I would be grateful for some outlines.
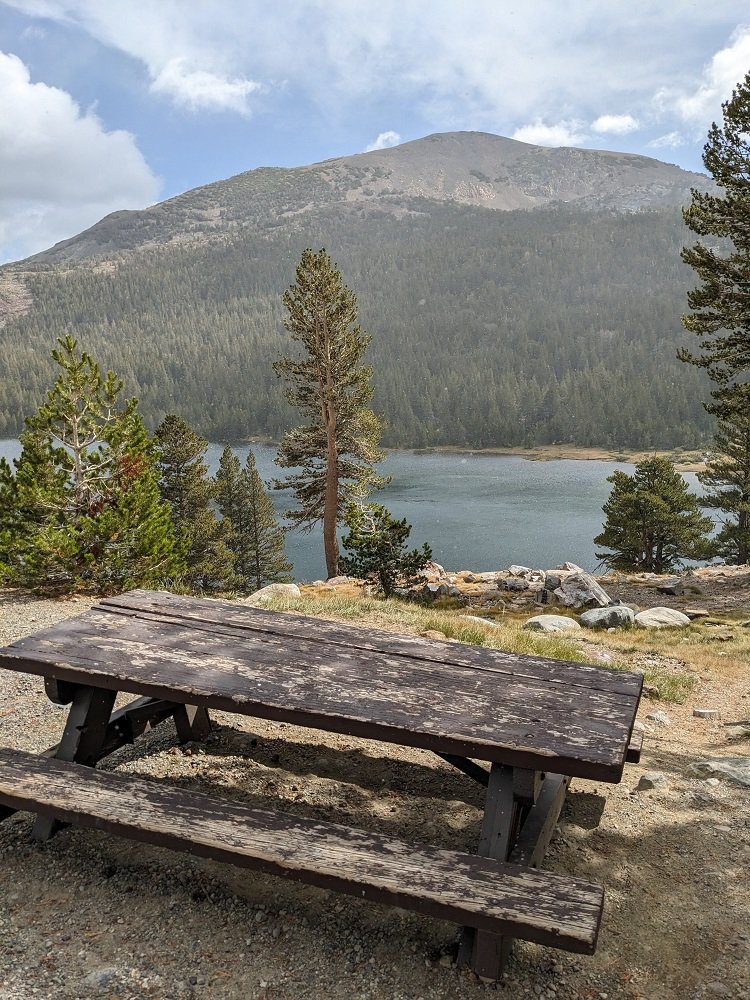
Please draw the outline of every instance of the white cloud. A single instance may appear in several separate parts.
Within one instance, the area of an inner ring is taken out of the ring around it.
[[[684,94],[695,66],[704,64],[711,44],[727,38],[737,25],[737,0],[719,0],[692,6],[688,17],[678,0],[634,0],[625,7],[596,0],[576,0],[575,5],[545,0],[515,7],[492,0],[473,0],[471,17],[457,0],[387,0],[359,5],[348,0],[311,0],[287,4],[268,4],[266,0],[192,0],[13,0],[3,0],[27,14],[76,26],[102,43],[124,52],[145,65],[155,91],[189,108],[249,112],[262,87],[272,95],[297,94],[321,110],[331,120],[356,111],[375,96],[381,104],[392,98],[438,128],[488,128],[506,133],[523,122],[645,117],[652,96],[661,86]],[[716,71],[723,73],[721,52],[716,58]]]
[[[591,125],[591,130],[598,134],[607,134],[622,135],[630,133],[639,128],[639,122],[631,114],[606,114],[598,117]]]
[[[242,78],[230,79],[205,70],[188,68],[187,60],[183,58],[175,58],[168,61],[153,81],[151,87],[152,91],[171,97],[176,103],[194,111],[203,109],[207,110],[230,111],[245,114],[250,113],[247,99],[250,94],[264,89],[261,84]]]
[[[561,121],[552,125],[545,124],[539,117],[533,122],[525,125],[515,130],[511,138],[528,143],[546,146],[571,146],[580,145],[586,138],[582,122],[575,120]]]
[[[158,196],[159,184],[136,145],[133,135],[124,131],[106,131],[94,114],[82,112],[67,92],[40,82],[32,83],[26,65],[14,55],[0,52],[0,101],[4,110],[0,118],[0,260],[16,258],[38,251],[93,224],[104,215],[117,209],[145,207]]]
[[[182,0],[160,0],[155,4],[150,0],[81,0],[2,0],[24,12],[81,28],[105,45],[118,49],[143,63],[147,69],[153,93],[170,99],[180,107],[193,111],[251,113],[250,95],[266,89],[263,84],[247,76],[241,65],[261,33],[254,24],[260,17],[275,23],[281,38],[284,14],[279,8],[276,22],[273,14],[265,9],[253,12],[252,5],[238,0],[222,0],[222,5],[195,2],[188,5]]]
[[[702,129],[711,122],[721,119],[721,104],[730,98],[733,90],[738,83],[742,81],[750,68],[750,26],[741,26],[733,34],[730,44],[716,53],[704,69],[701,82],[692,93],[679,95],[675,102],[677,112],[684,121]]]
[[[652,148],[677,148],[685,145],[688,141],[680,132],[675,130],[650,140],[647,145]]]
[[[366,147],[366,152],[370,152],[388,148],[398,145],[402,140],[400,134],[392,130],[388,130],[380,133],[374,141]]]

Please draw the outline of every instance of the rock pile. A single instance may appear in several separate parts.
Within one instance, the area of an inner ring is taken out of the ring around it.
[[[420,582],[397,592],[402,597],[424,600],[449,598],[460,604],[489,610],[498,609],[521,612],[542,606],[558,607],[582,612],[578,620],[567,614],[536,614],[524,624],[529,629],[554,632],[579,628],[606,629],[626,627],[654,628],[681,627],[690,624],[690,618],[681,612],[663,606],[643,611],[635,605],[628,606],[612,599],[593,576],[574,563],[566,562],[547,570],[514,564],[503,570],[478,573],[466,570],[448,572],[437,563],[432,562],[424,569]],[[675,592],[683,590],[673,581],[668,581]]]
[[[397,591],[401,597],[432,599],[442,597],[454,598],[465,603],[479,606],[524,609],[530,605],[547,604],[575,608],[608,606],[613,602],[595,579],[574,563],[566,562],[549,570],[513,565],[504,570],[477,573],[467,570],[449,572],[433,561],[426,567],[418,584]]]

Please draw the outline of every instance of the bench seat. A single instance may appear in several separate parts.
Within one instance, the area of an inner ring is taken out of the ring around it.
[[[0,816],[15,810],[26,810],[67,822],[237,865],[263,871],[503,935],[517,937],[571,951],[593,954],[603,907],[603,889],[579,879],[430,846],[414,846],[392,837],[185,791],[152,779],[90,768],[16,750],[0,749]]]

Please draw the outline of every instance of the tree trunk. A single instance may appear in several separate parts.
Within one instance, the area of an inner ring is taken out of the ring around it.
[[[331,578],[339,575],[339,548],[336,530],[338,518],[338,457],[336,437],[336,415],[335,408],[329,403],[325,413],[327,437],[326,476],[323,523],[323,532],[327,577]]]

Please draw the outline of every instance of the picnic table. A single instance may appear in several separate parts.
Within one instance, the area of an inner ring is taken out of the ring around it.
[[[11,748],[0,749],[0,821],[20,809],[37,813],[33,836],[47,840],[62,823],[75,823],[406,908],[464,925],[458,961],[485,978],[498,978],[514,936],[586,954],[594,952],[603,906],[603,889],[582,879],[540,869],[572,777],[619,783],[626,761],[639,758],[632,732],[643,680],[638,674],[390,633],[223,601],[137,590],[101,601],[90,610],[0,649],[0,667],[43,676],[48,697],[69,709],[61,742],[39,756]],[[476,854],[411,844],[389,836],[192,793],[136,776],[94,769],[99,760],[170,718],[182,742],[202,739],[210,732],[210,709],[269,719],[433,752],[487,788],[484,816]],[[129,705],[113,710],[118,691],[138,695]]]

